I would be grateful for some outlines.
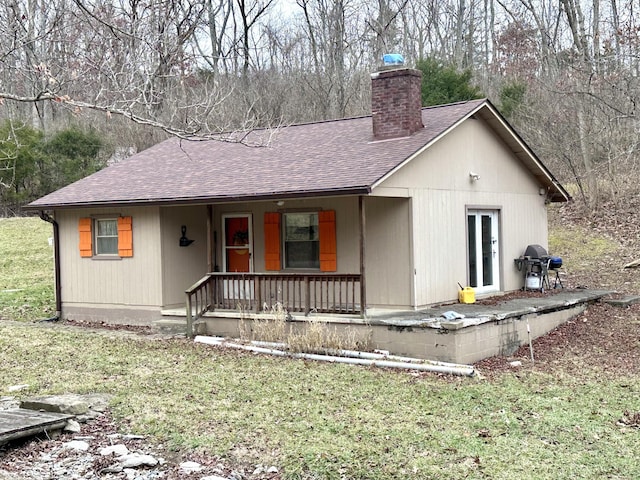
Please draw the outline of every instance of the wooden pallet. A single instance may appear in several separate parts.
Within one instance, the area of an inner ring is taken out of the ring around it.
[[[17,439],[62,429],[70,419],[74,418],[74,415],[39,411],[17,408],[18,409],[0,410],[0,446]]]

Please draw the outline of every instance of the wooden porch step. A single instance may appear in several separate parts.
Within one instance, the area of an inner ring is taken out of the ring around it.
[[[0,410],[0,445],[3,445],[11,441],[22,438],[39,434],[45,432],[50,432],[63,429],[67,422],[75,415],[38,411],[28,409],[18,408],[7,410]]]

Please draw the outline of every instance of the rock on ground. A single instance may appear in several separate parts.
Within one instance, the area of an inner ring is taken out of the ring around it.
[[[252,467],[233,469],[216,457],[193,454],[181,455],[154,444],[144,436],[119,433],[117,425],[106,410],[94,419],[81,425],[80,433],[64,432],[56,438],[32,438],[0,447],[0,480],[132,480],[276,480],[280,478],[272,469],[270,474],[265,470],[256,476]],[[16,409],[15,398],[1,397],[0,409],[4,404]]]

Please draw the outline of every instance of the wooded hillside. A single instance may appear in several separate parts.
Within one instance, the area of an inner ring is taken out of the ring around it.
[[[69,127],[98,131],[110,154],[125,154],[146,148],[168,135],[208,137],[229,130],[282,125],[370,113],[370,73],[376,69],[384,52],[402,53],[410,67],[427,58],[470,74],[473,85],[496,104],[572,194],[592,212],[613,205],[622,205],[637,192],[637,120],[640,26],[636,2],[612,0],[375,0],[46,0],[3,1],[0,10],[0,119],[24,122],[48,136]],[[0,172],[16,168],[16,156],[0,154]]]

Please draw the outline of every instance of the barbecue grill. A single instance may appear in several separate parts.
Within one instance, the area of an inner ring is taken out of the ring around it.
[[[549,271],[555,273],[553,288],[564,288],[560,278],[558,269],[562,266],[562,258],[549,255],[546,249],[536,244],[532,244],[527,246],[523,255],[515,261],[518,270],[523,272],[524,278],[524,290],[536,290],[543,291],[545,287],[550,289]]]

